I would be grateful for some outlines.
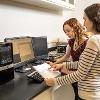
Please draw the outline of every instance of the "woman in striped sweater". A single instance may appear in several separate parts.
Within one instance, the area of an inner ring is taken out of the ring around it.
[[[52,86],[56,84],[61,85],[68,84],[76,82],[78,82],[78,93],[80,97],[79,100],[100,100],[100,3],[96,4],[94,4],[90,6],[89,6],[83,11],[85,12],[84,17],[84,24],[87,29],[87,31],[92,32],[94,35],[91,36],[88,41],[86,47],[80,57],[79,61],[73,62],[66,62],[62,64],[57,64],[52,66],[50,66],[54,68],[54,70],[58,70],[63,67],[65,67],[69,69],[76,69],[78,70],[70,74],[56,78],[45,79],[45,81],[48,86]]]

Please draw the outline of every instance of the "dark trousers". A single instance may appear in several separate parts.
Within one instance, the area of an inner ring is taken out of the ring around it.
[[[81,98],[78,96],[78,83],[76,82],[72,84],[72,86],[74,90],[75,96],[75,100],[86,100]]]
[[[79,96],[78,95],[78,83],[76,82],[74,83],[72,83],[72,85],[74,92],[75,96],[75,100],[78,100]]]
[[[78,96],[78,83],[76,82],[72,84],[72,86],[74,90],[75,96],[75,100],[86,100],[81,98]]]

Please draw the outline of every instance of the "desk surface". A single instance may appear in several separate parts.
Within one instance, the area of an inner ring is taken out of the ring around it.
[[[6,83],[7,84],[0,85],[0,100],[29,100],[33,98],[45,90],[48,89],[48,88],[44,82],[40,83],[31,82],[33,83],[31,83],[28,81],[26,76],[25,73],[16,73],[15,71],[14,75],[16,77],[12,80]]]
[[[15,71],[15,78],[12,80],[6,83],[7,84],[0,85],[0,100],[29,100],[34,97],[38,95],[38,94],[42,92],[46,89],[47,89],[47,87],[44,82],[40,83],[33,83],[35,82],[30,83],[27,79],[26,75],[23,73],[16,73]]]

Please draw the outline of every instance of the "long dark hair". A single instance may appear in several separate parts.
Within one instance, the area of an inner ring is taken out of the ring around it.
[[[95,3],[97,4],[93,4],[87,7],[84,11],[87,16],[88,17],[90,21],[92,21],[94,29],[95,29],[95,31],[100,33],[100,3]]]

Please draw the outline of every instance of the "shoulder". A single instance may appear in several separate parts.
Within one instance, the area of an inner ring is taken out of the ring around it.
[[[96,49],[98,46],[98,39],[100,39],[100,36],[99,36],[94,35],[90,37],[87,42],[87,46],[93,48],[91,49]]]
[[[95,35],[91,36],[88,40],[88,42],[92,43],[96,43],[100,37],[99,35]]]

